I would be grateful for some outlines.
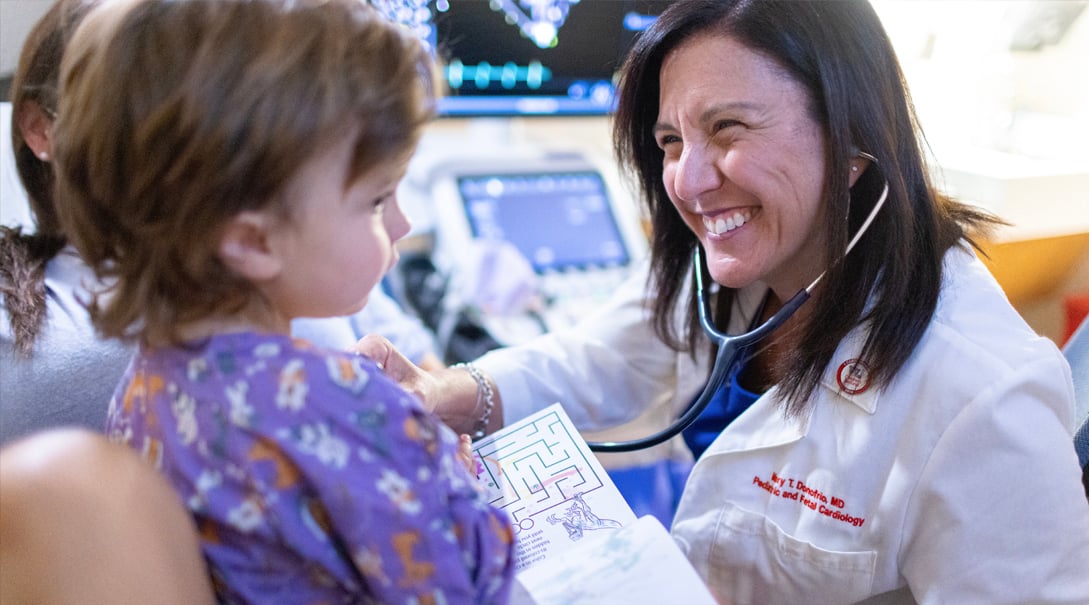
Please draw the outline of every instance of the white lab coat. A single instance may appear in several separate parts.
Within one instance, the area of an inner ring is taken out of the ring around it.
[[[947,255],[942,295],[933,320],[911,358],[887,388],[867,387],[866,375],[849,373],[865,335],[861,327],[843,341],[814,396],[813,413],[797,421],[784,418],[773,388],[724,431],[693,468],[671,531],[711,589],[733,605],[787,603],[852,603],[870,598],[881,603],[1089,603],[1089,513],[1072,444],[1074,402],[1069,368],[1053,343],[1036,335],[1014,311],[982,263],[969,252],[956,248]],[[644,321],[639,284],[633,284],[607,309],[579,328],[547,337],[524,348],[495,352],[480,363],[498,382],[508,422],[552,401],[562,401],[579,427],[597,428],[630,418],[649,406],[688,403],[707,374],[705,358],[696,362],[667,350]],[[749,307],[762,293],[746,292],[741,305]]]

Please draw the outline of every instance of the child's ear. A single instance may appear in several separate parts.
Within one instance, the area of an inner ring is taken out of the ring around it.
[[[256,282],[272,279],[279,275],[282,265],[270,244],[270,232],[271,222],[270,217],[262,213],[248,211],[240,213],[231,219],[224,229],[219,242],[218,254],[222,262],[230,269],[246,279]]]

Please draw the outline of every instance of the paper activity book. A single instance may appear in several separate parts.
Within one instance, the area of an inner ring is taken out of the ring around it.
[[[662,524],[652,516],[637,518],[559,404],[555,404],[473,444],[479,475],[493,504],[507,511],[515,528],[517,577],[511,596],[512,605],[567,605],[616,602],[633,605],[681,602],[691,605],[715,605],[714,599]]]
[[[559,404],[553,405],[474,443],[479,477],[489,491],[490,501],[508,513],[514,526],[517,544],[516,570],[521,571],[596,534],[604,534],[634,522],[635,515]]]
[[[533,567],[517,575],[511,597],[511,605],[600,605],[612,603],[627,605],[660,605],[666,603],[682,603],[686,605],[718,605],[713,597],[665,528],[654,516],[646,515],[627,526],[609,534],[602,539],[582,544],[565,555]]]

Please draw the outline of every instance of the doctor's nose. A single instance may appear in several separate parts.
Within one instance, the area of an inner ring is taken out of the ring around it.
[[[723,181],[723,176],[716,165],[715,158],[707,149],[690,147],[685,149],[673,167],[673,187],[675,195],[682,201],[694,203],[698,201],[703,194],[721,188]]]

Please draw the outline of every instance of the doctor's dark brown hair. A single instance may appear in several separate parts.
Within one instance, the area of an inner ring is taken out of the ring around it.
[[[826,178],[824,182],[826,258],[834,259],[808,307],[798,346],[791,347],[779,369],[784,377],[779,384],[787,403],[787,414],[800,414],[843,338],[861,321],[870,322],[870,332],[862,353],[877,384],[888,383],[914,350],[936,308],[942,277],[943,254],[952,246],[998,221],[994,217],[942,195],[932,187],[922,152],[923,140],[895,53],[874,10],[865,0],[836,1],[685,0],[672,5],[637,41],[622,69],[613,143],[620,162],[638,183],[652,222],[651,286],[657,293],[653,315],[658,334],[675,349],[693,351],[704,341],[692,300],[685,334],[678,334],[670,319],[685,287],[696,239],[671,203],[662,182],[663,156],[652,133],[659,109],[659,76],[664,57],[697,33],[729,37],[776,62],[809,93],[811,118],[824,128]],[[842,257],[848,242],[875,204],[886,179],[889,197],[870,228],[849,255]],[[849,188],[849,163],[859,149],[877,158],[853,187]],[[735,291],[722,287],[718,309],[730,310]],[[719,311],[718,325],[728,325],[728,311]],[[708,58],[708,69],[714,69],[714,59]]]
[[[240,212],[268,208],[291,217],[280,193],[305,162],[350,132],[356,132],[346,187],[380,163],[408,158],[434,109],[437,75],[428,52],[407,30],[389,22],[360,0],[121,0],[131,3],[127,8],[92,12],[73,38],[63,64],[56,156],[60,216],[73,243],[100,278],[116,279],[116,284],[90,306],[93,321],[103,334],[158,344],[178,341],[173,327],[217,314],[235,312],[255,300],[257,289],[228,269],[216,256],[221,229]]]

